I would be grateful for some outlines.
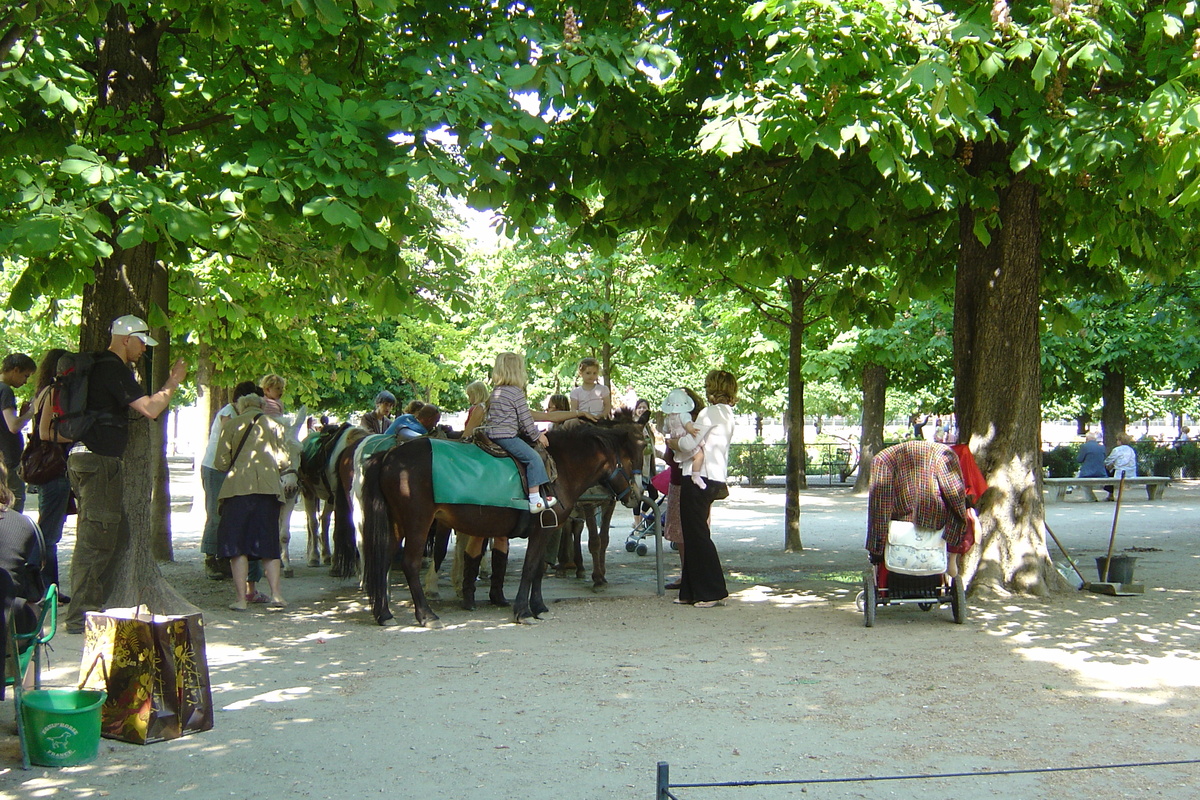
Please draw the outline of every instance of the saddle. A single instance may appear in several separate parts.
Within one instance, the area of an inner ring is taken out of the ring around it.
[[[485,452],[496,458],[508,458],[516,464],[525,492],[529,493],[528,480],[522,463],[487,436],[482,427],[478,427],[468,436],[461,441],[473,443]],[[553,493],[557,494],[556,485],[558,474],[556,463],[546,448],[539,443],[531,445],[543,460]]]

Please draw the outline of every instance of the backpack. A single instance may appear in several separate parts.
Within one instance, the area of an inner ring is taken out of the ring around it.
[[[56,376],[52,390],[52,405],[55,418],[51,424],[58,436],[74,441],[79,441],[89,434],[101,419],[109,417],[108,413],[87,408],[90,375],[95,362],[95,354],[86,352],[66,354],[59,359]]]

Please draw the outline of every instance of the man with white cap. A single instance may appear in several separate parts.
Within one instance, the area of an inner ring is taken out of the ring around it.
[[[97,421],[70,453],[68,460],[68,475],[78,503],[78,524],[71,570],[72,601],[66,623],[67,633],[83,632],[85,612],[100,610],[111,591],[116,566],[115,555],[122,550],[129,537],[129,525],[123,509],[123,476],[122,459],[128,442],[129,408],[155,420],[168,406],[171,398],[187,373],[187,363],[180,358],[172,367],[169,378],[160,391],[148,397],[129,368],[142,358],[148,347],[159,343],[149,335],[148,323],[136,316],[125,314],[112,322],[110,348],[96,355],[88,377],[87,411],[96,413]]]

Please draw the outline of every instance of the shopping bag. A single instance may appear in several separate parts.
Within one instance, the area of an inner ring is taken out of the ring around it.
[[[85,678],[81,687],[105,689],[109,696],[102,709],[102,733],[104,737],[142,744],[174,739],[187,734],[210,730],[213,726],[213,708],[202,617],[200,613],[167,616],[150,614],[141,606],[136,608],[112,609],[86,614],[85,641],[80,673]]]
[[[918,528],[911,522],[892,520],[889,524],[888,536],[885,552],[885,566],[890,572],[918,576],[924,576],[944,573],[948,567],[947,548],[941,530],[929,530]]]

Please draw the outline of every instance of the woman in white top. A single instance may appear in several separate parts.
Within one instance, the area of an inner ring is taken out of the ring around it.
[[[705,481],[703,487],[691,480],[684,480],[680,487],[680,518],[687,557],[683,562],[679,597],[675,602],[707,609],[720,604],[729,595],[718,553],[712,541],[709,523],[711,505],[716,500],[728,496],[727,481],[728,453],[734,427],[733,405],[736,401],[737,380],[731,373],[721,370],[712,370],[706,378],[705,389],[709,404],[695,419],[697,434],[681,436],[671,448],[682,451],[692,451],[702,441],[704,445],[704,460],[700,472]],[[689,460],[679,464],[685,477],[691,476],[693,467]]]
[[[1136,452],[1131,445],[1133,441],[1132,437],[1126,432],[1122,432],[1116,435],[1117,446],[1109,453],[1104,462],[1112,471],[1112,476],[1119,481],[1123,477],[1137,477],[1137,457]],[[1114,499],[1113,486],[1106,486],[1108,493],[1106,500],[1110,501]]]

